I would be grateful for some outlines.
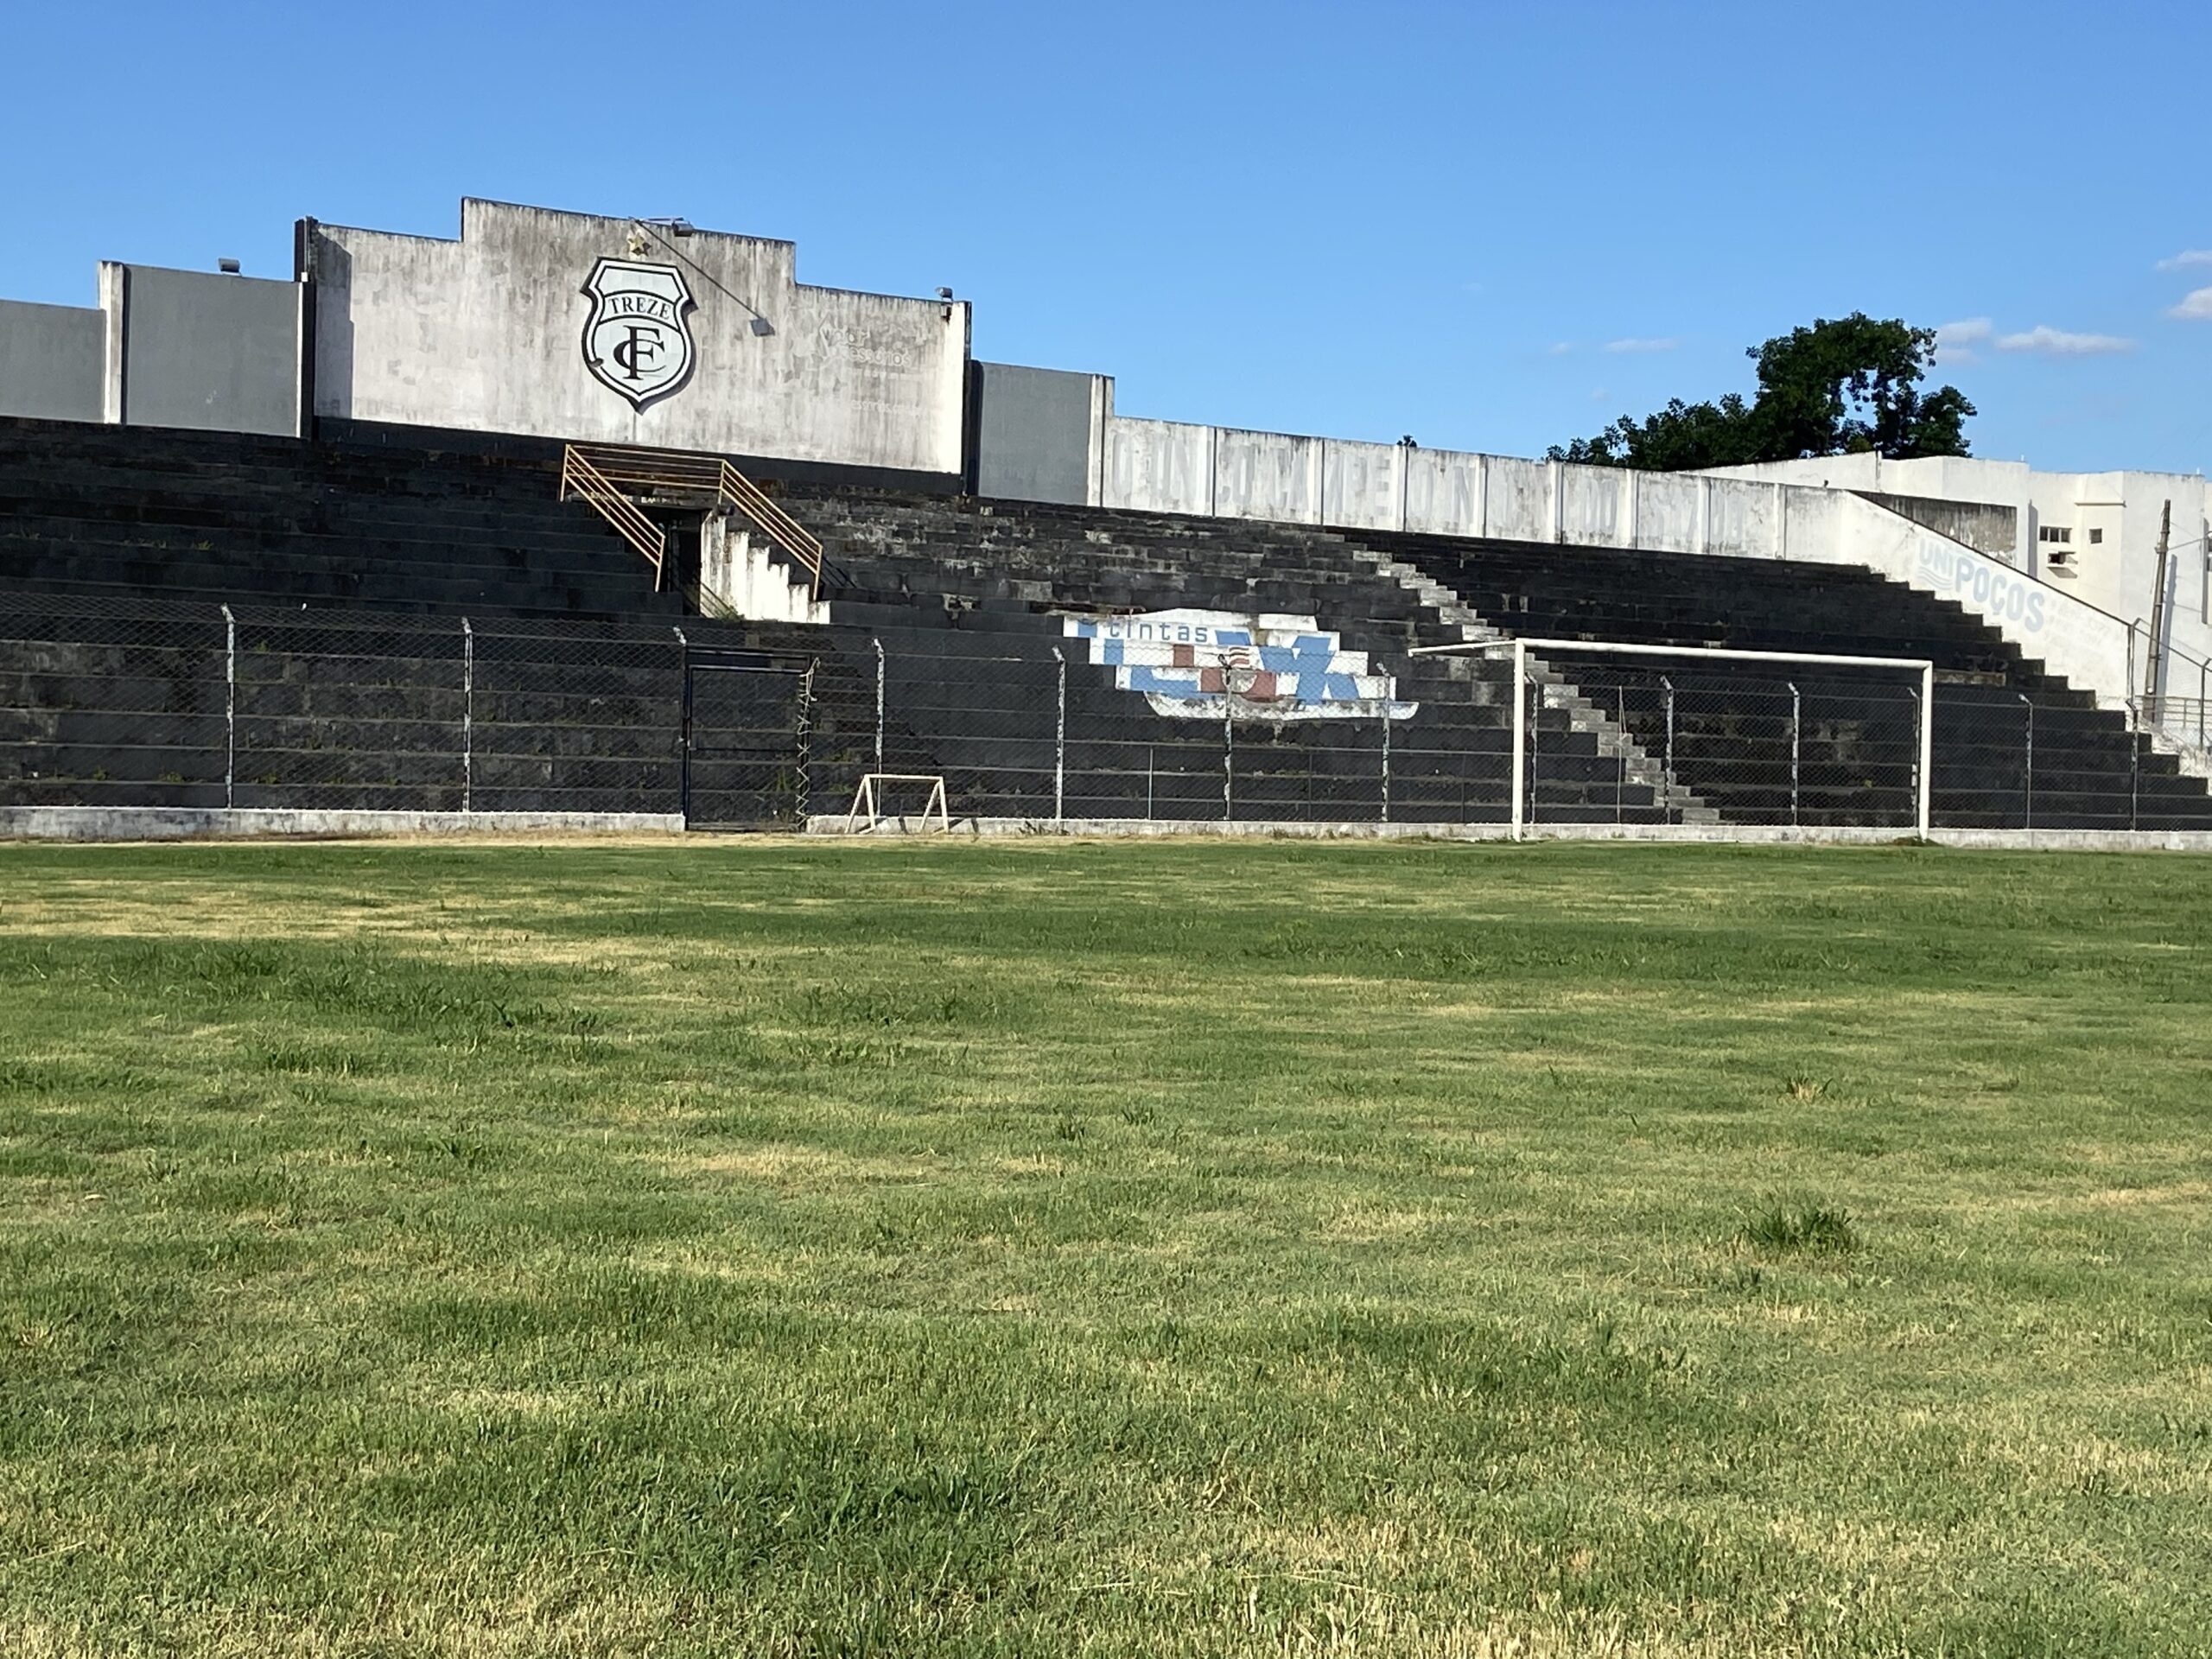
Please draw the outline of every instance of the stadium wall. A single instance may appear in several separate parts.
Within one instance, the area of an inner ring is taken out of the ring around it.
[[[1929,524],[1941,508],[1971,520],[1942,527],[2036,581],[2041,588],[2139,626],[2133,686],[2144,690],[2149,619],[2158,605],[2158,542],[2164,510],[2171,508],[2164,594],[2165,654],[2157,690],[2176,696],[2199,697],[2212,685],[2212,486],[2202,476],[2126,471],[2094,474],[2041,473],[2021,462],[1953,457],[1892,461],[1872,455],[1851,455],[1732,468],[1716,476],[1853,493],[1890,501],[1906,515]]]
[[[1288,435],[1114,416],[1108,422],[1103,507],[1261,519],[1356,531],[1368,529],[1867,567],[1961,606],[2111,708],[2125,703],[2145,645],[2125,620],[2018,569],[2006,554],[1990,554],[1859,493],[1761,478],[1662,474]]]
[[[0,301],[0,416],[96,423],[103,418],[106,340],[106,319],[99,309]]]
[[[0,302],[0,416],[298,436],[304,429],[300,369],[303,352],[305,296],[294,283],[105,262],[98,270],[99,307],[83,308]]]
[[[973,428],[969,453],[971,491],[980,496],[1084,505],[1097,499],[1104,433],[1111,414],[1111,379],[1103,376],[978,361],[971,365],[970,416]]]
[[[925,474],[962,475],[969,309],[964,302],[901,298],[800,285],[791,243],[467,199],[459,241],[306,223],[302,238],[303,271],[317,289],[313,375],[317,416],[736,454]],[[689,351],[682,375],[639,402],[591,366],[589,324],[599,315],[588,289],[603,261],[681,276],[683,326],[653,345],[662,365]]]
[[[101,285],[111,321],[108,403],[123,424],[297,436],[303,431],[300,373],[304,339],[305,292],[297,283],[120,264],[102,264]]]
[[[1662,474],[1120,416],[1110,378],[970,360],[967,304],[803,286],[790,242],[467,200],[458,241],[301,222],[294,283],[110,264],[100,267],[99,309],[0,305],[0,412],[262,434],[401,429],[489,442],[581,439],[697,449],[921,488],[1153,512],[1656,550],[1866,563],[1969,606],[2037,655],[2095,664],[2080,681],[2111,700],[2140,691],[2156,583],[2158,512],[2169,500],[2176,511],[2163,607],[2169,647],[2159,686],[2184,697],[2212,690],[2212,499],[2202,480],[2141,474],[2042,474],[2014,462],[1847,457],[1700,475]],[[639,320],[608,315],[607,271],[674,296],[655,345],[668,372],[651,385],[614,373],[604,327]],[[2052,539],[2071,537],[2067,560],[2049,563]]]

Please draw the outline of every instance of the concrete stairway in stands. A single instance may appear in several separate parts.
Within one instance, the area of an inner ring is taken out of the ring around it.
[[[1831,565],[1360,531],[1360,544],[1410,564],[1504,632],[1535,637],[1927,658],[1936,664],[1933,821],[1956,827],[2212,829],[2205,785],[2146,739],[1962,608],[1867,571]],[[1748,739],[1726,702],[1731,677],[1687,664],[1666,671],[1679,684],[1704,686],[1712,715],[1675,748],[1676,775],[1732,822],[1785,823],[1790,760],[1786,741]],[[1845,721],[1818,734],[1802,763],[1843,780],[1799,816],[1806,823],[1858,822],[1870,799],[1852,764],[1866,734],[1864,722]],[[1599,672],[1609,683],[1651,684],[1659,672],[1554,652],[1561,673]],[[1651,697],[1629,722],[1643,741],[1656,742]],[[1883,817],[1899,822],[1910,779],[1897,778]],[[2024,766],[2030,705],[2035,724],[2033,777]],[[1813,670],[1806,683],[1837,683]]]
[[[880,636],[896,661],[963,650],[1020,679],[1013,661],[1047,662],[1065,618],[1188,607],[1309,616],[1398,678],[1400,696],[1421,705],[1391,739],[1389,816],[1402,822],[1502,821],[1510,791],[1507,671],[1498,664],[1408,658],[1406,651],[1439,616],[1415,584],[1353,557],[1342,538],[1293,527],[832,490],[791,491],[785,503],[826,544],[833,620]],[[1632,742],[1604,743],[1590,712],[1564,706],[1545,713],[1537,763],[1558,821],[1654,822],[1668,811],[1650,769]],[[1304,776],[1313,786],[1300,793],[1276,788],[1241,802],[1240,816],[1255,815],[1270,798],[1286,818],[1374,818],[1382,810],[1379,792],[1359,790],[1355,772],[1378,766],[1379,733],[1346,721],[1315,721],[1236,735],[1260,747],[1279,776]],[[1189,758],[1219,816],[1224,790],[1219,747],[1192,742],[1189,722],[1152,722]],[[1071,712],[1071,728],[1127,732],[1146,715],[1131,694],[1117,693]],[[1004,718],[1037,705],[1033,684],[1008,696]],[[981,693],[972,682],[962,694],[973,704]],[[1135,810],[1134,779],[1122,805]],[[1135,744],[1134,734],[1102,741]]]

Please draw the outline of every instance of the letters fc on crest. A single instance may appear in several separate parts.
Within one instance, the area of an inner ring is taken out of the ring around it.
[[[583,329],[582,351],[587,367],[602,384],[627,398],[637,410],[681,389],[693,370],[696,351],[687,315],[695,302],[683,273],[675,266],[601,257],[582,290],[594,302]]]

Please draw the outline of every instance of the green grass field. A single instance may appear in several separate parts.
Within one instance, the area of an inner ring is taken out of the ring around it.
[[[0,1654],[56,1655],[1664,1655],[2204,1653],[2212,1630],[2212,861],[2175,857],[1589,846],[692,844],[0,849]]]

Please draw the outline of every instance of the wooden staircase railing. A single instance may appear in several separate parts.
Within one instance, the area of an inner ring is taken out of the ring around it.
[[[606,446],[565,445],[561,483],[563,499],[573,493],[595,507],[624,537],[653,565],[658,581],[665,555],[665,534],[639,507],[634,498],[639,493],[711,496],[718,505],[736,512],[763,537],[779,549],[810,578],[812,597],[819,598],[823,556],[822,543],[724,458],[710,454]]]

